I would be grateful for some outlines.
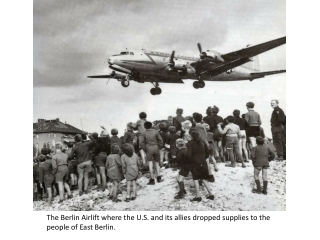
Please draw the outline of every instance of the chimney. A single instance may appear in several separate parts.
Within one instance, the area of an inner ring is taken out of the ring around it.
[[[44,123],[45,123],[45,119],[38,119],[38,129],[41,129]]]
[[[59,122],[59,118],[56,118],[56,122],[58,123]]]

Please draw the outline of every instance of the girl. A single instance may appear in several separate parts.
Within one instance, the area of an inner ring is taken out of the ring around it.
[[[111,147],[111,153],[107,158],[106,164],[107,174],[113,184],[112,188],[110,192],[111,196],[110,198],[113,199],[113,202],[120,202],[122,201],[117,198],[117,192],[120,181],[123,179],[123,176],[121,167],[122,165],[119,153],[120,151],[120,147],[116,144],[112,144]]]
[[[54,175],[52,172],[52,160],[48,158],[47,159],[44,155],[40,155],[39,160],[41,162],[38,170],[39,172],[39,181],[41,185],[40,185],[42,189],[46,189],[48,196],[48,203],[49,207],[51,205],[52,197],[52,193],[54,181]]]
[[[274,159],[275,155],[275,153],[265,144],[264,143],[264,138],[258,136],[256,139],[257,146],[252,148],[251,154],[251,158],[253,163],[254,169],[254,177],[257,188],[252,190],[253,193],[256,193],[261,194],[261,192],[266,195],[267,193],[267,183],[268,185],[267,176],[267,170],[269,167],[269,160],[270,160]],[[261,170],[262,170],[263,186],[263,190],[261,191],[259,176]]]
[[[139,173],[139,160],[138,155],[134,154],[134,150],[131,144],[127,143],[123,145],[123,153],[125,153],[121,156],[122,168],[122,172],[124,175],[126,179],[127,183],[127,196],[125,201],[128,202],[131,200],[135,200],[136,198],[137,193],[136,186],[136,181],[138,177]],[[130,192],[131,182],[133,186],[133,195],[130,199]]]
[[[211,191],[208,183],[207,181],[208,177],[209,179],[208,168],[206,160],[209,156],[208,148],[207,148],[206,144],[202,141],[198,132],[196,131],[192,131],[191,134],[192,139],[191,141],[187,143],[187,157],[191,163],[191,171],[193,178],[195,186],[196,192],[196,197],[190,200],[193,201],[191,202],[196,201],[200,202],[202,199],[200,196],[199,187],[199,180],[203,180],[202,181],[209,194],[210,195],[206,198],[213,200],[214,196]]]

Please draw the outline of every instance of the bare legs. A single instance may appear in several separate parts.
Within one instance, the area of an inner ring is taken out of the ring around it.
[[[99,169],[101,177],[102,186],[103,190],[105,189],[107,185],[106,180],[105,167],[101,167],[100,165]]]

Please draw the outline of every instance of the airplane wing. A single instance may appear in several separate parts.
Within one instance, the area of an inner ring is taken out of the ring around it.
[[[90,78],[108,78],[121,79],[125,79],[126,77],[126,75],[123,75],[115,73],[116,74],[106,75],[101,75],[89,76],[86,77]]]
[[[230,61],[235,60],[241,58],[249,58],[257,55],[277,47],[286,43],[286,37],[282,37],[277,39],[260,44],[252,46],[250,46],[246,48],[232,52],[224,54],[221,54],[221,57],[226,61]]]
[[[212,76],[215,76],[227,71],[228,70],[234,68],[250,61],[252,61],[251,60],[247,58],[242,58],[244,59],[238,59],[227,63],[216,67],[202,72],[199,74],[201,75],[205,73],[209,73],[211,77]]]
[[[254,78],[259,78],[269,75],[277,74],[286,72],[286,70],[278,70],[274,71],[262,72],[253,73],[249,74]]]

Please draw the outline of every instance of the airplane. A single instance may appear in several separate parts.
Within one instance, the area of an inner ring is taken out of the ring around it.
[[[175,50],[170,54],[153,51],[148,51],[144,49],[140,50],[127,50],[108,58],[109,68],[113,70],[111,74],[105,75],[88,76],[88,78],[111,78],[120,81],[123,87],[128,87],[131,81],[135,81],[139,83],[150,82],[155,87],[150,90],[151,95],[159,95],[162,91],[158,83],[173,83],[184,84],[183,80],[195,80],[192,86],[196,89],[205,88],[205,81],[231,81],[252,80],[265,77],[264,76],[286,72],[286,70],[279,70],[263,72],[260,71],[259,60],[257,55],[282,45],[286,43],[286,37],[282,37],[274,40],[252,46],[248,45],[242,49],[224,54],[211,50],[203,51],[200,43],[197,44],[200,54],[200,58],[175,55]]]

